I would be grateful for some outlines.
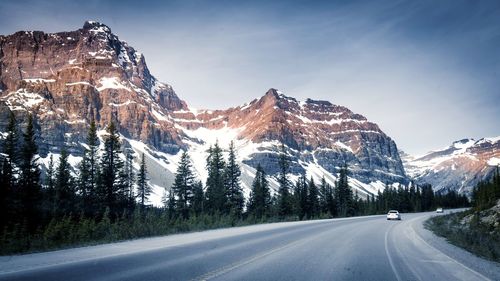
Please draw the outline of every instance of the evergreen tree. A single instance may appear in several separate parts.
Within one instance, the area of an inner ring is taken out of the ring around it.
[[[337,212],[339,216],[344,217],[352,214],[352,203],[353,199],[352,192],[348,184],[348,180],[347,176],[348,170],[345,164],[341,169],[339,173],[339,178],[338,178],[335,190],[335,197],[337,205]]]
[[[144,153],[143,152],[141,159],[141,163],[138,175],[137,182],[137,195],[140,201],[141,208],[144,209],[145,204],[147,201],[152,191],[151,187],[147,183],[147,169],[145,161]]]
[[[14,218],[18,218],[22,209],[17,203],[16,193],[16,189],[18,175],[18,171],[17,167],[19,158],[18,151],[18,133],[17,122],[14,113],[10,110],[8,124],[6,130],[6,136],[3,145],[2,151],[4,155],[0,157],[1,162],[0,191],[0,231]]]
[[[131,212],[135,202],[134,184],[135,180],[135,176],[133,168],[133,155],[130,149],[128,149],[126,155],[126,159],[124,173],[125,171],[125,187],[124,189],[126,193],[125,196],[127,197],[128,207]]]
[[[314,218],[319,216],[319,210],[320,212],[318,197],[318,192],[319,194],[317,187],[314,182],[312,176],[309,182],[308,191],[307,197],[308,195],[308,218]]]
[[[3,231],[5,226],[8,225],[8,221],[10,217],[9,214],[11,212],[10,207],[13,199],[11,195],[11,189],[10,185],[11,171],[7,158],[1,158],[0,183],[0,232]]]
[[[168,191],[168,198],[166,204],[166,206],[169,218],[172,219],[176,218],[177,214],[176,213],[176,202],[174,194],[172,190],[171,189],[169,193]]]
[[[91,198],[92,194],[91,185],[89,179],[90,170],[89,166],[88,151],[84,149],[82,160],[78,165],[78,169],[77,188],[80,193],[81,197],[79,204],[81,209],[86,213],[92,210],[91,205]]]
[[[40,170],[37,161],[38,161],[37,152],[38,149],[35,138],[35,132],[33,122],[33,118],[31,114],[29,114],[25,133],[23,133],[23,144],[21,152],[19,186],[21,193],[21,205],[24,212],[24,218],[28,227],[28,231],[33,232],[36,228],[38,222],[39,214],[38,210],[40,207],[41,199]]]
[[[208,210],[212,213],[228,213],[224,206],[227,206],[227,193],[225,189],[224,180],[224,175],[225,163],[223,158],[222,151],[217,142],[216,142],[214,146],[209,148],[209,154],[207,158],[207,164],[208,176],[206,184],[206,190],[207,204]]]
[[[104,151],[101,160],[101,168],[99,176],[99,180],[98,193],[101,198],[101,211],[108,207],[111,209],[112,214],[116,215],[118,210],[120,196],[124,190],[120,190],[122,187],[120,174],[123,168],[123,162],[118,155],[121,153],[121,147],[118,133],[113,122],[110,122],[107,128],[107,134],[104,141]]]
[[[61,217],[65,215],[69,215],[70,212],[75,209],[74,206],[74,197],[75,195],[73,187],[73,181],[70,170],[70,165],[68,162],[68,153],[66,149],[62,148],[57,167],[56,171],[55,184],[55,195],[56,209],[54,210],[54,214],[59,217]]]
[[[95,209],[98,197],[97,191],[98,175],[98,165],[99,161],[98,157],[99,143],[99,139],[97,135],[97,129],[96,125],[95,120],[92,119],[87,135],[87,143],[88,149],[86,149],[86,153],[88,165],[88,180],[87,178],[88,186],[88,192],[89,208]]]
[[[248,213],[253,216],[257,219],[262,219],[270,214],[271,202],[271,198],[269,186],[265,173],[263,169],[260,164],[258,164],[255,177],[252,184],[252,192],[251,192],[248,204]]]
[[[190,158],[187,152],[185,150],[181,156],[181,157],[176,173],[173,185],[171,189],[175,196],[176,200],[176,209],[177,213],[181,215],[186,220],[189,216],[189,212],[193,199],[194,177],[192,170],[192,166]]]
[[[334,195],[332,186],[326,182],[325,178],[323,177],[322,179],[320,188],[319,193],[319,204],[320,212],[324,214],[328,214],[332,217],[336,216],[336,205],[334,201]]]
[[[281,151],[279,155],[279,172],[277,176],[277,180],[279,185],[278,197],[279,211],[278,211],[280,216],[285,217],[289,216],[292,212],[292,202],[289,189],[290,187],[290,183],[288,177],[290,167],[289,160],[287,156],[284,144],[282,142],[281,147]]]
[[[3,152],[5,156],[2,159],[2,176],[0,180],[0,183],[2,187],[5,198],[6,206],[4,203],[7,212],[13,213],[14,209],[19,209],[14,202],[15,201],[14,194],[16,187],[18,175],[18,170],[16,166],[19,164],[18,141],[18,133],[17,122],[14,113],[10,110],[8,124],[6,130],[6,134],[7,134],[3,143]],[[10,217],[7,214],[6,217]]]
[[[241,171],[239,166],[236,162],[236,155],[233,141],[231,141],[229,148],[229,153],[227,165],[225,167],[224,176],[225,184],[225,188],[227,191],[228,203],[229,211],[239,217],[240,217],[243,211],[244,202],[244,198],[240,182]]]
[[[308,185],[307,180],[305,175],[303,174],[298,180],[296,184],[295,194],[296,198],[296,201],[298,205],[297,208],[297,214],[300,220],[301,220],[308,217],[309,211]]]
[[[425,211],[431,210],[434,206],[434,193],[431,185],[430,185],[427,184],[422,186],[422,201],[421,199],[422,210]]]
[[[47,170],[46,175],[45,185],[48,190],[53,190],[55,186],[55,182],[54,177],[55,177],[54,166],[53,156],[54,155],[50,154],[48,166]]]
[[[193,199],[192,208],[195,215],[198,216],[202,214],[204,210],[204,196],[203,185],[201,181],[197,181],[193,186]]]
[[[8,124],[6,130],[7,135],[4,141],[3,151],[9,163],[10,167],[14,170],[15,166],[19,164],[19,159],[20,161],[18,150],[19,133],[18,131],[17,122],[14,113],[10,111]]]

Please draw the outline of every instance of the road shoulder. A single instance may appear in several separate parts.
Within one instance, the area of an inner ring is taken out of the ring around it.
[[[420,218],[414,221],[411,226],[414,230],[426,243],[465,266],[493,280],[500,280],[500,264],[495,262],[484,259],[469,252],[446,241],[446,239],[438,236],[424,227],[424,222],[433,215]]]

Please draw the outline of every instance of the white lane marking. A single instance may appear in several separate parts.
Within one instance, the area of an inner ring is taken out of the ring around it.
[[[389,233],[396,224],[394,224],[386,231],[385,236],[385,251],[389,261],[391,267],[395,275],[397,280],[400,281],[402,280],[395,266],[392,258],[389,252],[388,247],[388,237]]]
[[[303,239],[296,241],[271,250],[254,256],[249,259],[227,265],[209,272],[202,275],[191,280],[203,280],[203,281],[212,279],[218,277],[227,273],[233,270],[251,263],[257,260],[265,257],[270,255],[274,253],[296,245],[301,243]]]
[[[448,258],[453,262],[454,262],[462,267],[467,270],[486,280],[492,281],[489,278],[474,270],[470,268],[453,258],[448,255],[440,250],[431,245],[420,236],[415,230],[412,223],[411,225],[410,223],[410,227],[412,230],[416,235],[415,236],[421,241],[429,247],[433,249],[442,254]]]
[[[255,261],[268,256],[275,253],[297,245],[304,244],[309,241],[323,235],[331,229],[326,230],[321,232],[313,236],[305,237],[295,241],[259,254],[257,254],[247,259],[229,264],[213,270],[190,280],[203,281],[212,279],[218,277],[227,273],[233,270],[249,264]],[[345,227],[348,225],[343,225],[339,227]],[[339,220],[344,220],[343,218]],[[400,279],[397,280],[400,281]]]

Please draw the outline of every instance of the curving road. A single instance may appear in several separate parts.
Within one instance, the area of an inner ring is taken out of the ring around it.
[[[258,225],[145,239],[44,253],[5,257],[0,257],[0,280],[500,280],[500,268],[498,264],[486,261],[448,244],[422,227],[422,222],[434,213],[403,214],[403,221],[386,221],[384,216],[378,216]]]

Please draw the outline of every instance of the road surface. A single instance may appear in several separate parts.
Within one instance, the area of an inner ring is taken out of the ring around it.
[[[500,266],[474,256],[445,242],[422,227],[422,222],[434,213],[402,214],[403,221],[386,221],[385,216],[374,216],[301,222],[267,224],[175,235],[43,253],[5,257],[0,257],[0,280],[500,280]]]

